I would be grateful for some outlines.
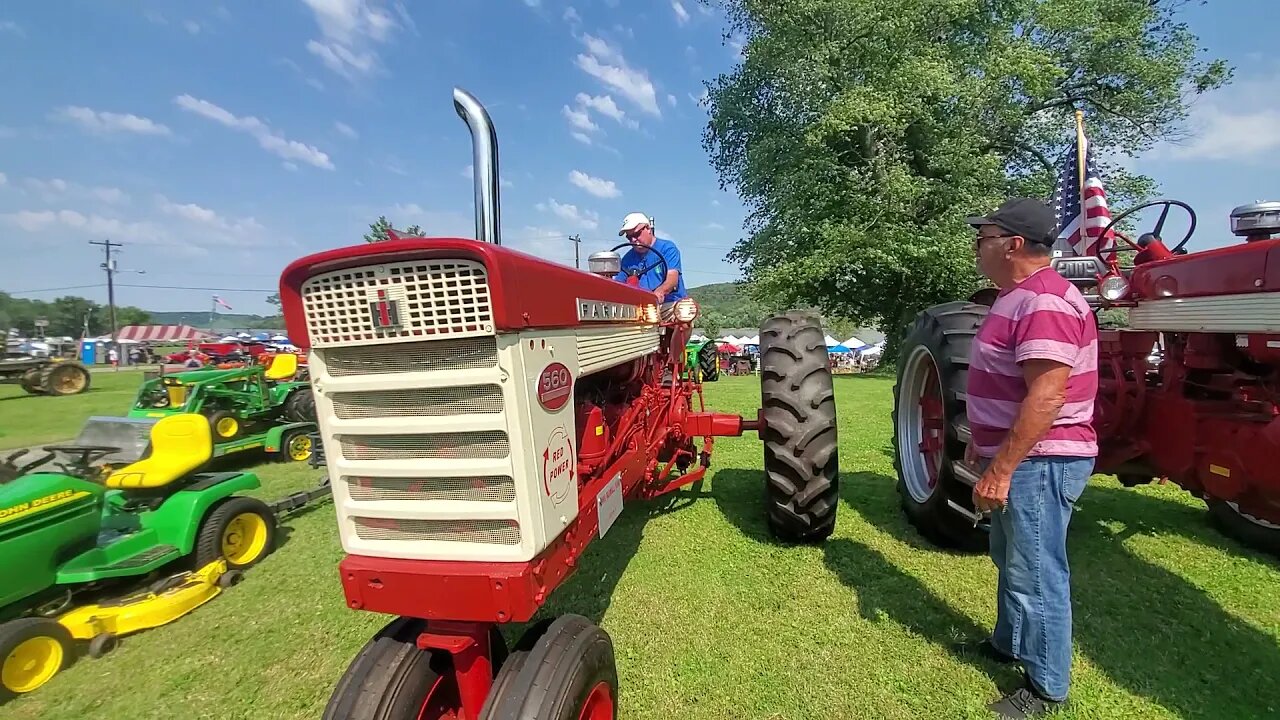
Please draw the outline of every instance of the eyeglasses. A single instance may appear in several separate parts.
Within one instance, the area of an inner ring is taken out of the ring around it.
[[[1020,235],[1014,234],[992,235],[980,235],[980,234],[975,237],[974,244],[974,251],[980,251],[983,240],[998,239],[1006,239],[1016,237],[1020,237]]]

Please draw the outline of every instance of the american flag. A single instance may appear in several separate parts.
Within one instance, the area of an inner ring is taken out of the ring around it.
[[[213,302],[231,311],[232,307],[217,295],[212,296]]]
[[[1096,253],[1099,243],[1105,241],[1100,236],[1103,230],[1111,221],[1102,180],[1097,170],[1091,145],[1081,128],[1064,156],[1055,191],[1050,205],[1054,208],[1057,221],[1058,249],[1070,249],[1075,255],[1088,255]],[[1081,201],[1080,157],[1084,155],[1083,209]],[[1105,238],[1107,244],[1114,238]],[[1085,150],[1081,154],[1081,143]]]

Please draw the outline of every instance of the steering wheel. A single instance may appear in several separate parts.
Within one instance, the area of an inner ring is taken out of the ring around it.
[[[1165,206],[1154,228],[1150,233],[1141,234],[1136,243],[1121,233],[1116,232],[1132,249],[1141,252],[1154,239],[1159,239],[1165,223],[1170,207],[1177,205],[1186,211],[1190,219],[1190,225],[1185,235],[1177,245],[1170,249],[1171,253],[1177,254],[1186,244],[1194,232],[1197,222],[1197,217],[1193,209],[1186,203],[1176,200],[1158,200],[1135,206],[1113,218],[1103,230],[1100,236],[1105,238],[1113,227],[1135,212],[1150,207],[1160,205]],[[1121,249],[1113,242],[1111,248],[1098,247],[1095,253],[1101,260],[1104,252],[1113,254]]]
[[[646,266],[641,270],[631,270],[625,271],[629,275],[637,277],[643,275],[648,272],[661,265],[662,269],[662,277],[664,282],[669,271],[666,261],[662,254],[650,247],[633,241],[629,241],[620,244],[610,249],[611,252],[619,249],[625,247],[641,248],[647,250],[657,258],[657,262],[651,264]]]
[[[73,458],[71,463],[75,468],[86,472],[92,467],[93,463],[113,453],[121,451],[120,447],[93,445],[50,445],[43,446],[43,450],[56,453],[65,453],[71,455],[79,454],[79,458]]]

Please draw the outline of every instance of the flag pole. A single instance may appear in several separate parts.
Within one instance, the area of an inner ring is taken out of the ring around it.
[[[1077,166],[1077,178],[1081,207],[1083,208],[1085,193],[1086,146],[1087,140],[1084,133],[1084,112],[1080,109],[1075,109],[1076,131]]]

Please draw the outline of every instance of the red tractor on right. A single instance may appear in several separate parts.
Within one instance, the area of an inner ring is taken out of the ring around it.
[[[1095,406],[1095,424],[1100,444],[1095,473],[1114,475],[1126,487],[1166,478],[1206,502],[1211,520],[1223,533],[1264,552],[1280,555],[1280,236],[1280,202],[1262,202],[1237,207],[1230,215],[1231,231],[1244,242],[1193,253],[1184,250],[1196,228],[1196,214],[1185,202],[1160,200],[1139,205],[1113,218],[1099,237],[1108,238],[1092,256],[1059,249],[1052,261],[1055,270],[1078,286],[1095,309],[1128,308],[1128,328],[1099,328],[1099,388]],[[971,343],[995,295],[989,289],[966,300],[931,307],[918,315],[901,348],[893,411],[895,460],[902,505],[910,521],[934,543],[954,548],[985,549],[987,525],[974,510],[970,493],[979,476],[963,459],[969,437],[965,389]],[[1136,213],[1151,207],[1163,207],[1154,228],[1134,241],[1113,229]],[[1177,207],[1191,218],[1184,236],[1172,248],[1161,238],[1170,209]],[[1135,252],[1132,267],[1123,267],[1116,256],[1127,249]]]

